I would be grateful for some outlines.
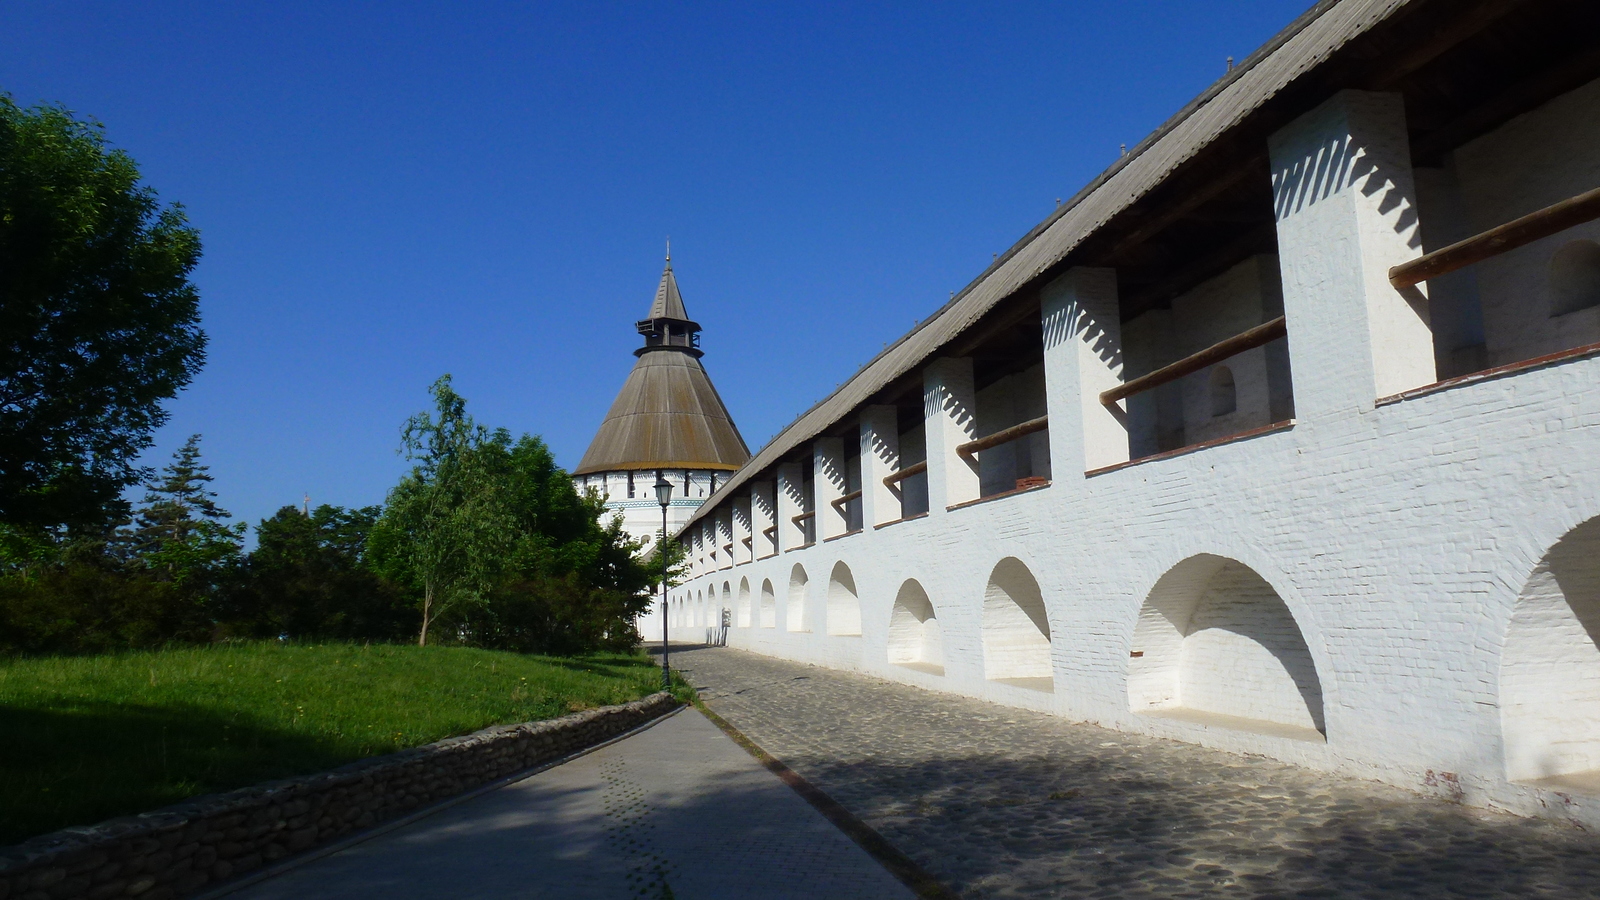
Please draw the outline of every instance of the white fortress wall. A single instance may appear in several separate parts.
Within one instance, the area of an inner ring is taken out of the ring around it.
[[[1164,308],[1121,323],[1114,269],[1072,269],[1040,291],[1041,360],[979,388],[970,358],[932,358],[923,369],[924,422],[888,406],[858,409],[860,445],[852,455],[836,426],[806,452],[752,482],[753,559],[698,560],[691,581],[674,589],[673,623],[734,609],[731,646],[1057,714],[1069,719],[1362,775],[1479,804],[1600,824],[1600,434],[1600,353],[1581,353],[1430,387],[1442,378],[1600,342],[1600,254],[1587,250],[1600,226],[1583,225],[1415,289],[1390,287],[1389,267],[1600,184],[1600,81],[1567,94],[1457,149],[1442,168],[1413,172],[1399,96],[1345,90],[1278,131],[1270,143],[1278,254],[1255,256],[1186,291]],[[1107,410],[1099,393],[1281,314],[1289,336]],[[1049,430],[963,460],[957,446],[1049,411]],[[927,473],[885,491],[882,477],[926,459]],[[854,523],[827,501],[861,489]],[[1008,490],[1017,479],[1042,476],[1049,486]]]

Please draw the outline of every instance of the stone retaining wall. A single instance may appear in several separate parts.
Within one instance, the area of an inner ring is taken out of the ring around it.
[[[679,703],[664,691],[631,703],[582,712],[554,720],[489,728],[476,733],[353,763],[327,773],[299,777],[194,799],[152,812],[52,833],[0,851],[0,900],[65,900],[128,897],[156,900],[180,897],[449,798],[498,779],[608,740],[674,709]]]

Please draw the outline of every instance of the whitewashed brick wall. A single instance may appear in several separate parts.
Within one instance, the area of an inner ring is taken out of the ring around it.
[[[1282,278],[1298,418],[1290,428],[1085,476],[1085,447],[1104,439],[1089,401],[1055,394],[1057,386],[1099,376],[1091,361],[1048,346],[1052,308],[1092,309],[1093,292],[1046,299],[1047,363],[1050,379],[1053,482],[1048,488],[954,509],[939,501],[960,483],[934,458],[934,507],[928,516],[756,560],[734,569],[742,577],[787,586],[798,565],[820,586],[842,565],[850,572],[861,636],[837,635],[832,619],[851,614],[825,590],[802,591],[805,632],[781,626],[734,628],[732,646],[1028,708],[1120,730],[1180,739],[1383,780],[1524,813],[1600,821],[1600,491],[1600,357],[1577,358],[1377,405],[1375,399],[1431,377],[1434,361],[1421,294],[1395,292],[1386,281],[1387,266],[1420,253],[1413,186],[1393,98],[1351,92],[1315,111],[1273,142]],[[1500,160],[1504,185],[1553,184],[1594,169],[1600,138],[1574,144],[1534,114],[1456,156],[1469,208],[1490,196],[1470,157]],[[1496,297],[1529,296],[1541,262],[1482,281],[1486,320]],[[1576,133],[1597,126],[1592,85],[1552,105]],[[959,394],[960,370],[947,364],[929,384]],[[1563,198],[1549,185],[1526,202],[1534,207]],[[712,583],[707,575],[675,590],[680,595]],[[1472,213],[1498,224],[1511,209]],[[1521,150],[1489,150],[1517,134]],[[935,457],[958,436],[941,433]]]

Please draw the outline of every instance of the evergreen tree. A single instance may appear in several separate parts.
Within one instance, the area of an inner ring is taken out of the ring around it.
[[[353,509],[323,505],[307,512],[287,505],[257,526],[257,548],[248,556],[239,579],[228,593],[224,615],[230,632],[240,636],[384,640],[403,638],[416,622],[415,612],[400,591],[365,564],[367,536],[380,514],[379,507]]]
[[[149,483],[143,507],[138,511],[131,536],[134,555],[156,576],[177,585],[203,591],[214,590],[239,559],[246,526],[225,524],[232,515],[218,506],[208,485],[213,480],[208,467],[200,463],[200,435],[195,434],[175,453],[173,462],[163,469],[158,479]]]

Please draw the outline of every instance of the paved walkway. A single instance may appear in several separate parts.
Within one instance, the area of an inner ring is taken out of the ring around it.
[[[1058,718],[722,648],[673,652],[673,663],[687,673],[710,708],[873,827],[937,878],[966,897],[1203,898],[1600,897],[1600,839],[1569,825],[1469,810],[1386,786],[1178,743],[1067,723]]]
[[[688,709],[637,735],[517,783],[445,809],[413,823],[228,895],[229,900],[305,900],[309,898],[504,898],[734,900],[761,898],[911,898],[899,882],[699,713]]]

